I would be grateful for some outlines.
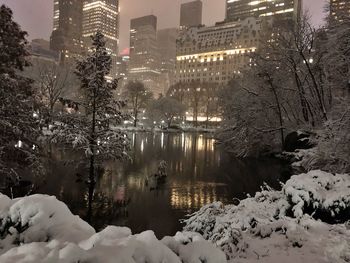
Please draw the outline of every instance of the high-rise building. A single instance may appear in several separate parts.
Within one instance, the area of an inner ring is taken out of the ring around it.
[[[248,17],[272,17],[270,16],[281,18],[291,19],[295,20],[300,17],[302,8],[302,0],[239,0],[226,0],[226,21],[236,21],[243,20]]]
[[[157,16],[152,15],[131,19],[130,34],[130,55],[128,79],[142,81],[149,90],[156,96],[164,92],[159,82],[160,74],[161,76],[159,61],[159,53],[157,43]]]
[[[181,5],[180,16],[180,28],[187,28],[195,26],[198,26],[202,24],[202,4],[201,0],[197,0],[191,2],[185,3]]]
[[[170,28],[158,30],[157,34],[157,38],[158,50],[160,54],[160,64],[161,80],[161,84],[164,88],[163,87],[165,94],[171,84],[174,84],[175,73],[176,55],[176,41],[179,35],[179,30],[176,28]]]
[[[129,50],[128,48],[124,50],[123,50],[117,58],[117,65],[118,73],[117,77],[122,79],[125,80],[127,79],[128,67],[130,58],[129,54]]]
[[[348,0],[330,0],[330,11],[331,19],[334,21],[338,22],[342,22],[346,17],[349,18],[350,18],[350,1]]]
[[[112,68],[109,77],[113,78],[117,77],[117,62],[119,39],[119,0],[84,0],[83,12],[82,29],[82,33],[84,44],[87,49],[91,44],[91,39],[90,37],[98,31],[99,31],[104,35],[107,42],[106,47],[108,51],[112,57]]]
[[[117,73],[118,71],[117,77],[119,80],[119,86],[118,92],[123,89],[124,85],[127,83],[128,77],[128,69],[130,57],[129,54],[129,49],[126,50],[122,52],[121,53],[117,58]]]
[[[226,84],[234,76],[250,66],[250,59],[249,54],[257,50],[260,42],[260,35],[263,25],[262,20],[251,17],[242,21],[225,23],[224,22],[218,23],[214,26],[206,27],[198,27],[190,28],[180,36],[177,42],[176,80],[176,82],[194,82],[209,83]]]
[[[81,54],[83,48],[82,41],[82,21],[83,5],[83,1],[79,0],[54,0],[54,18],[53,31],[51,36],[50,45],[51,49],[60,53],[60,62],[63,64],[67,62],[72,61],[74,57]]]

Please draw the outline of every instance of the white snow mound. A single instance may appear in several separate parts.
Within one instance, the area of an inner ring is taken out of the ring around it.
[[[204,240],[199,234],[191,233],[185,234],[196,238],[188,238],[186,242],[180,242],[179,234],[173,238],[167,237],[173,241],[169,243],[159,241],[151,230],[133,236],[131,230],[124,227],[110,226],[98,233],[89,225],[81,219],[70,212],[67,206],[54,197],[43,195],[37,195],[11,200],[5,196],[0,194],[0,263],[7,263],[61,263],[84,262],[119,263],[195,263],[199,262],[216,263],[227,262],[225,254],[209,242]]]
[[[276,191],[266,186],[253,197],[242,200],[239,205],[224,205],[219,202],[211,204],[205,206],[185,221],[186,225],[183,230],[197,232],[223,250],[231,261],[235,263],[261,262],[278,263],[293,263],[297,262],[320,263],[343,263],[350,262],[350,175],[331,174],[321,171],[312,171],[306,174],[295,175],[283,186],[281,191]]]

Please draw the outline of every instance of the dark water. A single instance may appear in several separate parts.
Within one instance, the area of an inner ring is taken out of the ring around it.
[[[132,161],[126,163],[112,162],[106,163],[104,171],[101,171],[96,189],[92,223],[97,229],[109,225],[128,226],[135,233],[150,229],[154,231],[159,238],[165,235],[173,235],[182,228],[179,220],[199,209],[203,205],[216,201],[231,203],[233,198],[244,198],[247,193],[254,194],[264,182],[274,187],[279,187],[278,181],[283,179],[287,172],[286,166],[279,161],[270,159],[241,161],[233,158],[216,146],[213,137],[208,134],[186,134],[141,133],[130,135],[132,142]],[[68,152],[58,151],[53,154],[56,160],[51,166],[51,176],[47,178],[46,183],[39,188],[38,192],[57,196],[57,198],[65,202],[73,212],[84,218],[87,210],[87,185],[83,182],[77,182],[75,166],[77,156]],[[158,164],[162,160],[168,161],[168,177],[165,182],[156,189],[152,189],[154,185],[150,182],[146,185],[146,178],[156,172]],[[63,164],[64,161],[73,161],[69,164]],[[84,173],[81,169],[80,173]]]

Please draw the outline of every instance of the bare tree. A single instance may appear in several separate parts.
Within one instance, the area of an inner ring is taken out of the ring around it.
[[[264,153],[268,153],[274,150],[277,143],[275,134],[278,132],[280,127],[276,121],[275,105],[271,103],[271,93],[265,83],[258,78],[254,78],[253,74],[239,77],[231,80],[227,86],[220,90],[219,95],[219,103],[222,109],[223,121],[222,128],[217,131],[217,137],[227,150],[233,153],[238,157],[257,157]],[[250,74],[250,71],[245,74]]]
[[[129,105],[131,106],[132,110],[132,116],[134,120],[134,127],[138,126],[137,125],[139,114],[141,110],[146,108],[149,102],[152,98],[153,97],[152,93],[148,91],[142,82],[138,81],[129,81],[125,87],[124,97],[127,99]]]
[[[188,97],[190,106],[192,110],[193,114],[193,121],[196,128],[198,125],[198,119],[200,107],[201,106],[203,87],[204,85],[201,83],[197,81],[195,82],[191,82],[186,84]]]
[[[168,128],[171,127],[172,124],[175,118],[177,117],[181,118],[184,115],[186,108],[185,106],[175,99],[170,97],[162,97],[157,100],[156,100],[152,103],[150,105],[148,109],[148,114],[151,118],[161,120],[165,120]]]
[[[185,85],[182,83],[177,83],[173,85],[168,89],[167,96],[173,97],[181,103],[185,103],[187,90],[186,85]]]
[[[203,98],[203,103],[206,119],[206,126],[208,127],[209,122],[213,116],[217,117],[219,112],[218,95],[219,88],[218,84],[214,83],[204,83],[203,88],[202,94]]]
[[[350,87],[350,19],[347,13],[339,17],[339,21],[333,21],[330,17],[326,30],[322,31],[322,37],[319,47],[325,55],[324,64],[324,71],[326,84],[333,93],[337,93],[336,96],[341,97],[349,97]]]
[[[37,88],[37,94],[41,101],[47,108],[48,120],[48,124],[52,123],[54,118],[54,109],[57,104],[61,98],[73,97],[72,94],[75,89],[75,86],[77,86],[77,81],[73,74],[73,70],[68,67],[64,67],[52,62],[38,61],[33,61],[32,64],[31,70],[26,73],[34,79],[34,84]]]
[[[300,109],[302,116],[304,122],[309,123],[314,126],[328,119],[327,113],[330,106],[328,103],[330,93],[326,91],[326,86],[323,79],[323,72],[322,68],[325,61],[324,53],[318,46],[320,35],[320,31],[312,27],[307,13],[302,18],[295,23],[287,23],[277,27],[272,28],[269,34],[273,34],[273,41],[268,41],[271,37],[268,35],[263,38],[264,42],[259,53],[265,57],[266,63],[275,64],[276,68],[285,75],[289,75],[295,82],[290,85],[289,90],[294,90],[299,102],[294,109],[290,107],[290,110],[295,112],[295,109]],[[296,118],[295,120],[298,122],[302,119]]]

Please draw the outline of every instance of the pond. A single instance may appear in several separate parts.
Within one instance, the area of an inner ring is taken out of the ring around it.
[[[182,228],[179,220],[184,218],[206,204],[219,201],[229,204],[235,198],[243,198],[258,191],[264,182],[273,187],[279,188],[279,180],[284,181],[288,173],[288,166],[275,159],[253,160],[241,160],[235,159],[215,144],[215,140],[211,134],[181,133],[134,133],[130,135],[132,147],[131,160],[123,163],[117,162],[107,162],[99,177],[95,193],[95,198],[93,206],[92,225],[98,230],[107,225],[127,226],[135,233],[150,229],[154,231],[159,239],[166,235],[173,235]],[[73,213],[85,218],[87,209],[88,192],[86,185],[75,168],[75,155],[71,153],[62,151],[54,151],[55,160],[50,166],[49,176],[36,192],[45,194],[54,195],[60,200],[66,203]],[[167,170],[168,176],[163,183],[156,185],[146,178],[155,173],[161,160],[165,160],[168,165]]]

